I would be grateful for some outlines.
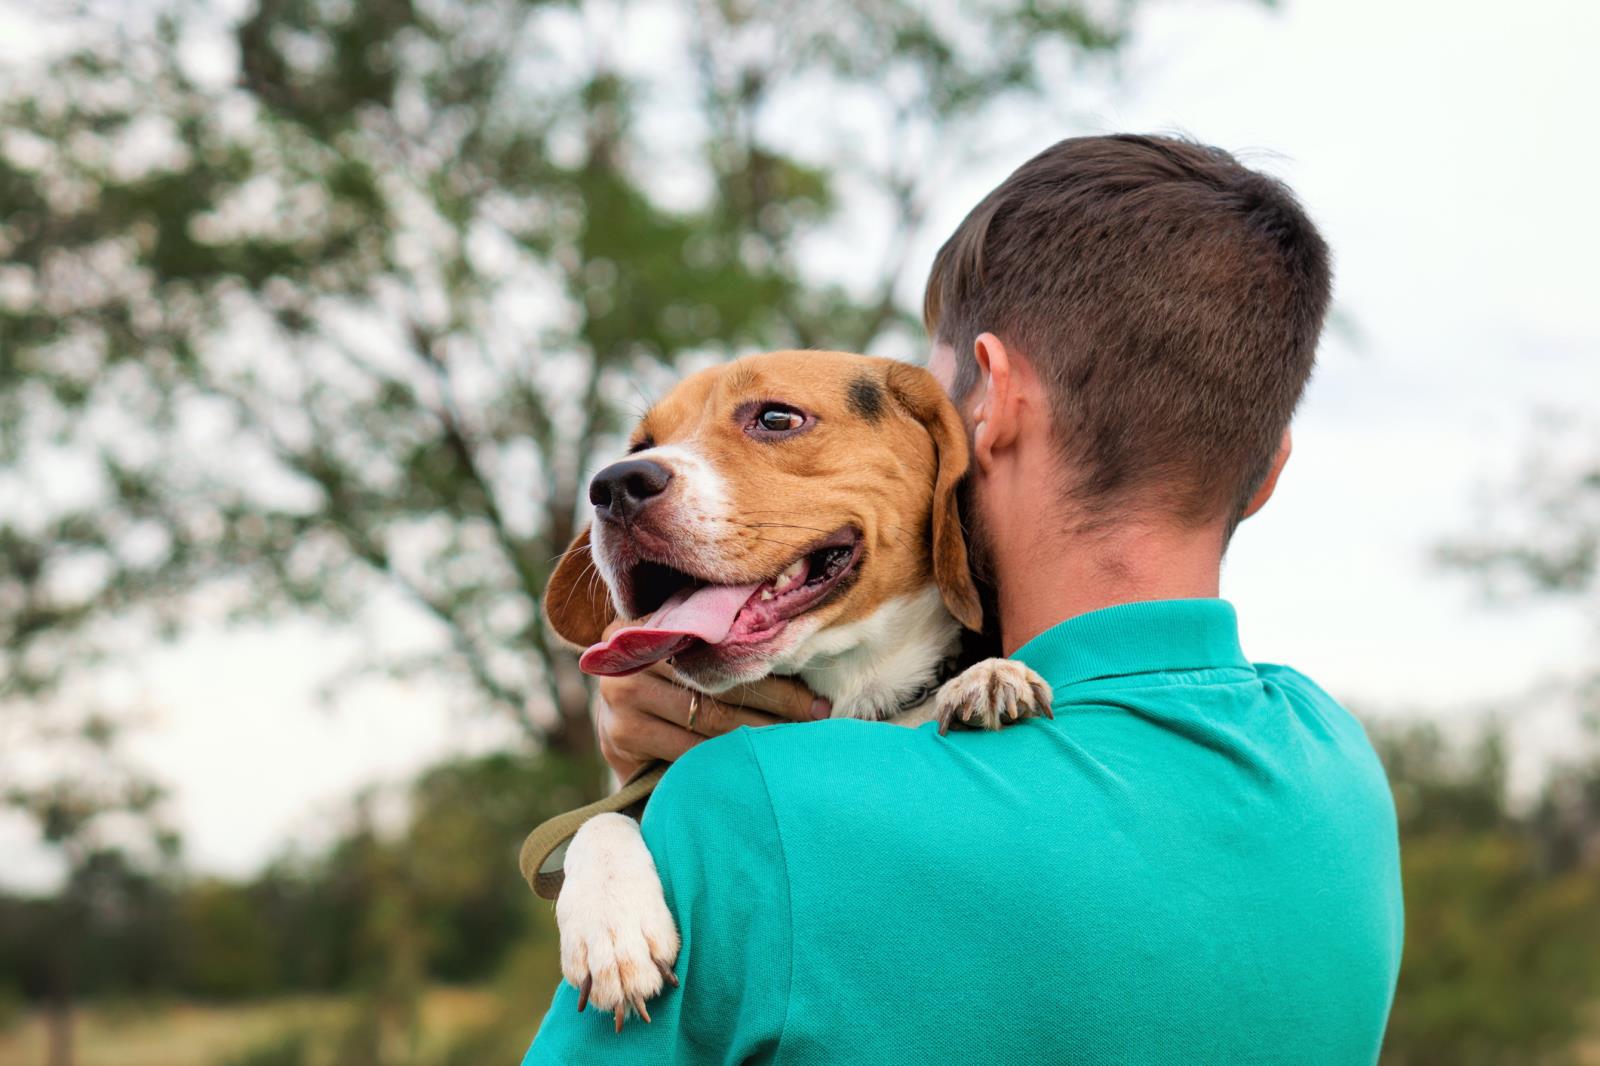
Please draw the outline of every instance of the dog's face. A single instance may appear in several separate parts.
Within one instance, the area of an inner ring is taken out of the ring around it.
[[[792,665],[814,635],[867,618],[889,601],[937,584],[949,611],[969,629],[981,626],[981,611],[969,571],[954,491],[967,463],[966,438],[957,414],[931,375],[910,365],[846,353],[778,352],[745,358],[689,377],[647,413],[633,432],[629,457],[600,471],[590,486],[596,521],[575,542],[548,583],[544,606],[556,633],[576,646],[594,645],[615,617],[644,620],[584,655],[584,669],[600,674],[626,674],[669,656],[685,679],[712,693],[766,675],[777,661]]]

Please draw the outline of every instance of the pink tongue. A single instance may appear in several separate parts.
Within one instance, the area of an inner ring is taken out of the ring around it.
[[[704,586],[676,593],[640,625],[619,630],[607,641],[591,646],[580,657],[580,669],[596,676],[622,676],[636,672],[685,650],[697,640],[716,645],[726,639],[740,611],[762,583],[733,586]]]

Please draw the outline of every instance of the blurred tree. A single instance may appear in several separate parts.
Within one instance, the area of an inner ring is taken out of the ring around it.
[[[429,974],[452,982],[479,979],[492,973],[529,927],[529,905],[549,911],[548,905],[536,903],[518,877],[506,877],[529,827],[580,803],[585,784],[571,763],[555,758],[499,755],[453,760],[426,771],[411,788],[411,818],[402,842],[417,893],[419,918],[425,932]]]
[[[181,896],[181,971],[185,978],[186,990],[208,998],[241,998],[273,991],[277,953],[274,942],[275,931],[270,927],[263,910],[245,886],[209,877],[189,886]]]
[[[1454,908],[1435,921],[1456,923],[1447,948],[1420,961],[1413,981],[1435,980],[1434,1008],[1446,1005],[1461,1037],[1461,1056],[1404,1061],[1558,1061],[1569,1055],[1571,1040],[1592,1023],[1592,1002],[1600,990],[1600,772],[1592,741],[1600,724],[1600,653],[1586,663],[1576,663],[1543,685],[1527,707],[1577,715],[1588,731],[1589,745],[1555,767],[1522,822],[1523,836],[1514,843],[1479,841],[1479,871],[1460,868],[1470,857],[1458,853],[1453,872],[1444,853],[1408,843],[1407,871],[1419,863],[1436,862],[1438,878],[1410,892],[1449,894],[1472,909]],[[1440,561],[1477,579],[1492,599],[1561,601],[1577,607],[1600,637],[1600,442],[1591,417],[1546,415],[1540,419],[1531,450],[1510,483],[1492,491],[1473,532],[1441,546]],[[1496,1042],[1513,1053],[1489,1056]],[[1476,1040],[1475,1057],[1466,1057],[1467,1042]]]
[[[1424,725],[1374,732],[1394,789],[1401,834],[1406,914],[1405,955],[1382,1058],[1396,1066],[1516,1066],[1574,1061],[1575,1044],[1588,1030],[1600,981],[1600,867],[1575,849],[1564,852],[1572,861],[1554,864],[1542,827],[1578,780],[1581,789],[1600,790],[1600,777],[1570,772],[1551,782],[1529,816],[1512,810],[1506,794],[1505,742],[1494,730],[1469,747],[1451,743],[1435,727]]]
[[[1574,416],[1545,415],[1538,425],[1532,447],[1513,480],[1490,491],[1473,532],[1450,540],[1439,549],[1440,562],[1476,578],[1491,597],[1498,600],[1549,600],[1571,604],[1585,615],[1596,637],[1600,637],[1600,433],[1590,414]],[[1600,647],[1596,646],[1594,659],[1557,680],[1591,727],[1600,725]]]
[[[1600,758],[1590,756],[1587,760],[1556,767],[1533,809],[1531,823],[1538,847],[1541,864],[1545,869],[1561,872],[1577,869],[1600,870]]]
[[[402,794],[373,790],[364,795],[330,845],[312,856],[286,857],[251,879],[187,878],[172,868],[153,872],[134,849],[112,849],[108,835],[79,862],[63,892],[47,899],[0,895],[0,971],[13,993],[50,1005],[67,974],[73,995],[125,996],[158,993],[203,1001],[273,996],[340,995],[349,1007],[317,1043],[349,1066],[416,1061],[419,996],[430,983],[479,984],[494,979],[504,986],[505,1011],[481,1038],[502,1043],[525,1038],[530,1013],[546,1002],[558,978],[552,910],[509,874],[526,827],[577,803],[588,785],[578,763],[546,751],[453,759],[421,774]],[[51,1011],[61,1047],[70,1054],[70,1013]],[[258,1050],[267,1058],[291,1054],[278,1033]],[[406,812],[398,826],[378,814],[392,809]]]
[[[63,760],[55,772],[33,780],[12,773],[0,778],[0,806],[26,815],[63,866],[63,885],[51,899],[0,907],[0,945],[0,962],[14,950],[19,956],[7,971],[47,1003],[48,1066],[70,1066],[74,1062],[73,1013],[77,997],[104,990],[130,978],[142,984],[162,968],[171,924],[166,895],[150,869],[168,866],[177,853],[177,840],[160,818],[161,789],[116,754],[116,727],[105,717],[91,716],[82,722],[56,725],[51,737],[54,754]]]
[[[932,186],[981,145],[995,110],[1060,85],[1081,56],[1116,50],[1135,5],[1024,0],[932,10],[906,0],[797,4],[767,0],[550,3],[533,0],[256,0],[236,23],[188,0],[129,6],[92,1],[28,6],[45,45],[0,75],[0,498],[0,601],[0,704],[48,690],[85,663],[220,610],[233,618],[295,611],[375,627],[405,607],[436,636],[404,655],[384,641],[358,671],[445,672],[518,723],[531,741],[594,763],[584,681],[541,625],[536,596],[578,523],[586,468],[630,416],[640,386],[670,368],[755,347],[824,345],[866,349],[915,330],[896,297]]]

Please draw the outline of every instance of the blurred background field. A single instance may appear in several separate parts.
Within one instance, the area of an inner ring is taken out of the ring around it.
[[[336,996],[180,1004],[149,1002],[132,1005],[99,1003],[84,1009],[76,1024],[80,1060],[115,1066],[200,1066],[212,1063],[340,1062],[346,1033],[356,1025],[358,1006]],[[501,1002],[492,991],[442,988],[425,991],[418,1004],[420,1034],[414,1053],[429,1061],[449,1061],[460,1040],[492,1022]],[[49,1046],[48,1019],[35,1017],[11,1026],[0,1046],[0,1062],[44,1061]],[[519,1049],[510,1047],[502,1058],[514,1056]]]
[[[580,520],[584,481],[643,407],[678,373],[749,350],[817,346],[921,358],[920,286],[935,248],[973,203],[1017,164],[1060,136],[1120,129],[1185,131],[1287,178],[1338,253],[1337,314],[1297,427],[1296,455],[1272,508],[1240,530],[1224,576],[1253,656],[1302,667],[1358,711],[1387,759],[1401,819],[1408,909],[1406,958],[1384,1060],[1444,1066],[1600,1061],[1600,374],[1592,124],[1600,9],[1576,0],[1522,4],[1293,0],[794,4],[753,0],[0,0],[0,1066],[418,1066],[515,1061],[558,981],[551,916],[515,873],[515,847],[538,820],[604,790],[581,676],[538,621],[537,592]]]

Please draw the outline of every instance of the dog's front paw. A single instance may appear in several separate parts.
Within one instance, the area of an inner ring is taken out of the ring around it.
[[[991,658],[975,664],[942,686],[937,695],[936,708],[940,734],[946,733],[952,724],[957,722],[975,729],[998,730],[1008,723],[1029,717],[1053,717],[1051,708],[1052,694],[1050,687],[1039,675],[1020,662],[1001,658]]]
[[[661,992],[664,984],[679,985],[672,968],[679,950],[679,937],[666,904],[656,868],[635,821],[619,814],[602,814],[586,822],[573,839],[566,854],[564,880],[556,905],[563,975],[579,990],[579,1012],[590,1002],[614,1015],[616,1030],[620,1033],[629,1007],[647,1023],[651,1020],[644,1003]]]

